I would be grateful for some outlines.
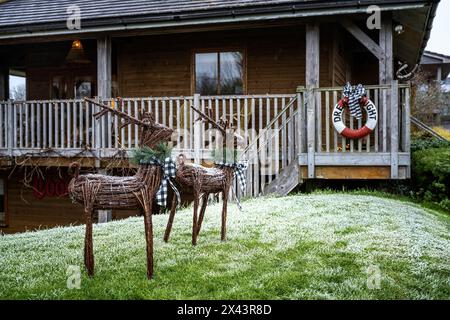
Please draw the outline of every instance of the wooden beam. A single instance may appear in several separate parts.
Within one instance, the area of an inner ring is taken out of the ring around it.
[[[111,91],[112,83],[112,59],[111,57],[112,53],[112,49],[111,38],[107,36],[97,39],[97,82],[98,90],[97,94],[100,98],[105,99],[111,98],[112,90]]]
[[[365,166],[371,166],[375,167],[384,166],[389,167],[391,164],[391,154],[386,152],[387,153],[348,153],[350,152],[342,153],[331,152],[327,153],[315,153],[315,162],[316,168],[319,166],[331,166],[335,167],[350,166],[354,167]],[[400,152],[398,155],[398,166],[410,166],[410,154],[407,152]],[[299,166],[305,166],[308,164],[308,153],[301,153],[299,156]]]
[[[314,160],[316,136],[316,109],[315,88],[318,88],[320,83],[320,31],[319,24],[316,22],[306,24],[306,71],[305,69],[307,91],[306,95],[307,109],[306,116],[308,161],[308,178],[314,178],[315,174],[314,165]]]
[[[350,20],[343,20],[342,22],[341,20],[341,25],[350,33],[363,45],[376,57],[380,60],[381,59],[383,55],[383,51],[379,45],[374,41],[362,30],[353,22]]]
[[[390,124],[390,130],[391,134],[390,138],[391,144],[391,179],[398,179],[399,177],[398,171],[399,161],[398,151],[399,145],[399,127],[398,92],[398,81],[392,81],[391,101]]]
[[[320,32],[319,25],[316,21],[315,23],[308,23],[306,26],[306,68],[305,72],[306,76],[306,86],[312,86],[317,87],[319,86],[320,62]]]
[[[379,39],[381,51],[384,53],[379,61],[379,79],[380,84],[390,84],[393,79],[394,75],[393,56],[393,38],[392,21],[390,16],[383,15],[381,28],[379,33],[380,39]]]
[[[97,96],[99,97],[100,101],[108,99],[112,97],[112,48],[111,39],[108,35],[97,40],[97,85],[98,89]],[[112,220],[112,210],[98,210],[98,223],[104,223]],[[96,146],[98,151],[101,144],[101,131],[105,129],[103,121],[96,120]],[[100,161],[96,161],[96,166],[100,167]],[[106,170],[101,170],[100,173],[106,174]]]
[[[315,95],[315,91],[313,87],[309,87],[306,95],[307,99],[307,144],[308,164],[307,162],[308,168],[308,178],[313,179],[315,176],[315,139],[316,135],[315,133],[316,129],[315,125],[316,121],[315,116],[315,112],[316,108],[315,103],[316,102]]]

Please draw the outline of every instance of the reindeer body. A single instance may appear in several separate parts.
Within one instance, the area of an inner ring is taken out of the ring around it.
[[[227,208],[228,199],[234,175],[234,168],[228,167],[218,167],[208,168],[197,164],[185,163],[185,156],[179,156],[177,168],[176,179],[177,183],[184,188],[192,189],[194,193],[193,224],[192,227],[192,245],[196,245],[198,237],[204,217],[208,200],[210,194],[222,193],[223,204],[221,224],[221,240],[225,242],[226,238]],[[192,107],[203,119],[210,123],[223,134],[226,134],[228,127],[228,123],[224,122],[216,123],[211,117]],[[176,209],[173,201],[169,218],[164,237],[164,241],[168,242],[170,236]],[[237,142],[243,138],[233,133],[233,145],[237,148]],[[199,216],[198,213],[198,208],[200,204],[201,199],[201,206]]]
[[[127,209],[142,208],[144,212],[144,219],[147,249],[147,278],[153,278],[153,241],[152,208],[153,201],[160,186],[163,174],[162,167],[155,165],[140,165],[136,174],[129,177],[123,177],[95,174],[78,175],[78,170],[69,184],[69,193],[74,202],[84,205],[86,225],[84,256],[85,263],[89,276],[94,276],[93,233],[93,211],[99,209]],[[142,121],[90,99],[84,99],[105,109],[93,116],[97,118],[109,112],[127,120],[124,125],[132,123],[141,126],[141,133],[140,144],[153,148],[161,141],[169,141],[173,130],[156,123],[151,114],[145,114]],[[79,169],[79,164],[73,166]]]
[[[215,194],[222,193],[223,201],[221,235],[221,240],[225,242],[226,238],[227,204],[229,193],[234,173],[234,169],[230,168],[208,168],[197,164],[185,163],[182,159],[177,167],[176,182],[184,188],[192,189],[194,193],[194,202],[192,232],[192,245],[196,245],[198,237],[204,217],[208,200],[210,194]],[[173,201],[169,218],[164,237],[164,241],[168,242],[170,235],[176,210],[175,207],[176,203]],[[200,202],[201,197],[201,208],[198,216],[198,210]]]

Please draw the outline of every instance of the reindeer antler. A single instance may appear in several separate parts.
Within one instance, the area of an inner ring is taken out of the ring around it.
[[[152,125],[153,124],[146,123],[127,114],[121,111],[114,109],[109,106],[92,99],[85,97],[87,98],[84,98],[85,101],[91,103],[100,107],[104,109],[99,112],[95,113],[93,116],[97,119],[98,119],[103,116],[109,112],[125,120],[125,123],[121,126],[125,126],[129,124],[134,124],[138,125],[142,127],[151,127]],[[121,101],[121,99],[118,100]]]
[[[191,106],[192,109],[199,114],[201,118],[202,118],[216,128],[225,136],[227,135],[227,130],[230,127],[228,121],[226,120],[221,119],[218,124],[216,121],[215,121],[209,116],[193,106]],[[234,141],[235,149],[239,143],[243,140],[242,136],[238,134],[233,130],[233,136],[235,139]]]
[[[202,118],[208,122],[214,127],[218,129],[221,133],[225,135],[226,133],[226,127],[221,125],[215,121],[209,116],[204,113],[193,106],[191,106],[192,109],[199,114],[201,118]]]

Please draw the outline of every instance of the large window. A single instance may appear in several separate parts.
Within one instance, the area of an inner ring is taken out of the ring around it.
[[[221,52],[215,52],[195,53],[195,92],[204,95],[221,95],[244,94],[244,56],[242,52],[238,51],[225,51]]]

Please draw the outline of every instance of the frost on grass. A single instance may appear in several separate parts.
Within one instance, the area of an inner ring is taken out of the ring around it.
[[[244,201],[244,211],[240,212],[233,203],[229,205],[228,242],[220,242],[220,220],[221,204],[208,207],[197,248],[190,245],[192,210],[188,208],[177,213],[170,241],[167,245],[162,240],[167,216],[154,216],[155,252],[155,279],[149,284],[145,277],[145,238],[142,218],[135,218],[94,226],[94,245],[96,276],[88,280],[83,268],[83,255],[84,227],[72,227],[0,237],[0,298],[145,298],[200,299],[229,298],[233,299],[274,298],[286,299],[299,298],[351,299],[370,298],[450,298],[450,243],[448,218],[407,203],[377,197],[336,194],[313,194],[278,198],[261,198]],[[66,286],[66,270],[69,265],[80,266],[83,271],[81,290],[69,290]],[[380,289],[372,290],[367,288],[367,268],[375,265],[380,271]]]

